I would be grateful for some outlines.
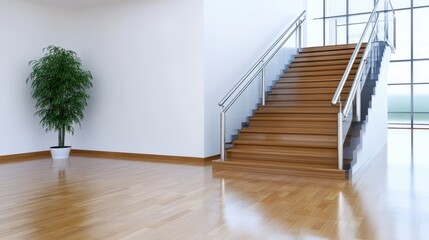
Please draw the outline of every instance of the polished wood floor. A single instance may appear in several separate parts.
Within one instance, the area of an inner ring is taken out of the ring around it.
[[[195,166],[191,165],[73,157],[70,165],[55,163],[52,167],[49,159],[18,162],[5,162],[0,164],[0,239],[197,239],[373,239],[429,239],[429,174],[428,143],[429,131],[389,130],[389,146],[385,153],[379,156],[363,175],[350,181],[297,177],[236,174],[224,177],[212,176],[211,166]]]

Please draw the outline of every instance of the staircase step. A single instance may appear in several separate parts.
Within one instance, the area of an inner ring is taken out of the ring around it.
[[[343,50],[346,49],[354,49],[356,48],[356,44],[342,44],[338,45],[322,46],[312,47],[308,47],[301,49],[300,53],[316,52],[333,51],[341,49]],[[362,43],[362,48],[364,48],[366,47],[366,43]]]
[[[309,94],[329,94],[333,95],[336,91],[338,87],[332,87],[330,88],[312,88],[292,89],[288,89],[290,88],[282,89],[273,89],[270,93],[270,95],[296,95],[300,94],[304,95]],[[350,91],[350,87],[344,87],[343,89],[343,93],[347,93]]]
[[[337,129],[335,128],[322,128],[324,127],[316,128],[296,128],[290,127],[286,128],[272,127],[248,127],[241,130],[240,129],[240,133],[267,133],[288,134],[301,134],[306,135],[304,134],[311,135],[317,134],[320,135],[336,135],[337,133]]]
[[[326,70],[324,71],[294,71],[296,72],[291,71],[287,71],[282,77],[296,77],[315,76],[326,76],[339,75],[343,75],[345,71],[346,70]],[[352,69],[350,72],[350,74],[356,74],[357,70],[358,69]]]
[[[334,64],[329,64],[331,65],[319,66],[310,65],[306,66],[294,66],[289,65],[285,72],[301,72],[306,71],[310,72],[329,71],[340,71],[344,72],[347,66],[347,64],[336,65]],[[356,69],[360,66],[358,64],[354,64],[352,69]]]
[[[290,64],[289,64],[288,68],[307,67],[314,67],[333,66],[347,66],[350,60],[351,59],[341,59],[339,60],[329,60],[317,62],[293,62]]]
[[[274,94],[267,97],[266,101],[270,102],[273,101],[327,101],[331,101],[333,96],[334,92],[330,93],[322,94],[306,94],[298,95],[294,94],[282,95],[276,95]],[[345,101],[346,97],[345,94],[343,94],[341,100]]]
[[[224,161],[217,160],[213,162],[212,167],[215,172],[224,170],[229,171],[239,171],[252,172],[274,174],[279,174],[295,176],[310,177],[328,178],[335,179],[348,179],[348,171],[335,169],[314,167],[308,166],[310,167],[302,166],[299,167],[295,165],[289,166],[282,164],[263,164],[242,162]]]
[[[263,127],[284,128],[306,128],[310,129],[319,128],[333,129],[337,130],[337,122],[335,121],[328,122],[324,121],[323,122],[293,121],[286,121],[264,120],[260,120],[253,118],[249,121],[249,127]]]
[[[344,74],[337,74],[339,75],[323,76],[314,76],[288,77],[282,77],[276,82],[279,83],[289,83],[294,82],[298,83],[305,82],[325,82],[334,81],[338,83],[342,79],[343,75]],[[353,73],[351,76],[350,74],[347,80],[348,81],[353,81],[353,80],[355,76]]]
[[[337,114],[255,114],[254,116],[250,117],[250,121],[282,121],[287,122],[292,121],[297,122],[295,121],[312,122],[314,123],[319,122],[337,122],[338,118]]]
[[[316,162],[319,164],[332,164],[337,162],[337,149],[310,148],[290,147],[269,146],[247,145],[238,145],[233,149],[229,149],[228,152],[233,153],[239,153],[255,155],[261,154],[268,155],[276,155],[284,157],[299,157],[297,156],[306,157],[313,157],[323,159],[323,160]]]
[[[337,147],[337,142],[333,142],[331,141],[327,142],[321,141],[313,141],[283,140],[279,141],[273,140],[237,140],[233,142],[234,146],[239,145],[248,145],[269,146],[274,146],[295,147],[316,148],[329,148],[336,149]]]
[[[272,89],[293,89],[312,88],[337,88],[339,83],[339,81],[330,81],[326,82],[278,82]],[[345,87],[351,87],[352,83],[352,81],[346,81]]]
[[[330,102],[328,101],[308,101],[298,102],[293,101],[289,102],[266,102],[266,105],[261,105],[260,108],[264,108],[265,107],[270,108],[281,107],[279,108],[286,107],[306,107],[304,106],[313,107],[330,107],[332,106]]]
[[[260,108],[254,112],[256,113],[254,114],[265,114],[269,113],[273,114],[284,113],[306,113],[315,114],[320,113],[327,114],[331,113],[333,114],[337,114],[339,110],[338,108],[330,106],[331,107],[296,107],[276,108],[272,108],[268,107]]]
[[[302,51],[297,55],[299,56],[303,56],[307,57],[314,56],[323,56],[338,55],[348,54],[350,57],[355,49],[353,48],[348,48],[346,49],[340,48],[336,49],[334,49],[327,51],[318,51],[316,52]],[[365,49],[361,49],[360,52],[363,52],[364,50]]]
[[[337,144],[337,138],[336,136],[326,135],[316,135],[319,133],[310,134],[306,135],[300,134],[293,134],[271,133],[255,133],[241,132],[238,137],[239,140],[253,140],[262,141],[260,140],[267,141],[291,141],[310,142],[314,142],[333,143]]]
[[[294,59],[294,62],[313,62],[322,61],[341,60],[349,60],[351,56],[348,54],[343,54],[341,55],[323,56],[302,57],[298,57],[299,55]],[[362,58],[363,53],[359,53],[357,56],[357,58],[358,60]]]

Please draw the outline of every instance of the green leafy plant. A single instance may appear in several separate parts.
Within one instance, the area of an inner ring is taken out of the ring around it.
[[[32,71],[26,82],[31,81],[32,92],[32,96],[36,101],[36,115],[41,118],[40,123],[44,127],[46,132],[54,130],[58,133],[58,147],[64,147],[65,137],[66,132],[74,134],[73,124],[80,124],[84,116],[84,110],[90,97],[85,91],[92,86],[91,80],[93,79],[90,72],[82,70],[82,63],[74,51],[55,46],[49,46],[43,49],[45,55],[38,60],[29,61],[29,65],[32,67]]]

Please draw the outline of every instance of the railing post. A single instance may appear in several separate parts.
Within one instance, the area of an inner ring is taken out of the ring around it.
[[[357,88],[355,96],[355,122],[360,122],[361,120],[361,86],[361,80],[358,80]]]
[[[339,170],[343,170],[343,121],[344,117],[342,112],[341,109],[341,104],[340,106],[340,110],[338,114],[338,153],[338,168]]]
[[[298,29],[298,33],[297,31],[298,37],[298,50],[300,51],[302,47],[302,23],[301,25],[302,21],[301,19],[297,24],[299,24]]]
[[[223,109],[220,115],[221,126],[220,129],[220,148],[221,160],[224,161],[226,160],[225,155],[225,146],[226,142],[225,137],[226,134],[224,133],[226,132],[225,125],[225,113]]]
[[[265,71],[265,67],[264,67],[261,72],[262,84],[262,104],[264,107],[266,100],[266,86]]]

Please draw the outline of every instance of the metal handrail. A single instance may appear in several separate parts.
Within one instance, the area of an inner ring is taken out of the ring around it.
[[[352,117],[350,113],[354,100],[356,104],[356,112],[354,116],[355,121],[361,121],[361,96],[359,91],[361,91],[361,84],[366,83],[361,78],[368,61],[368,56],[372,48],[372,44],[378,32],[379,18],[379,12],[388,12],[387,10],[381,11],[377,11],[379,4],[382,0],[378,0],[371,14],[360,39],[355,48],[351,58],[333,97],[331,101],[332,106],[340,103],[338,117],[338,127],[337,131],[338,137],[337,141],[338,145],[338,168],[343,170],[343,145],[345,138],[344,132],[346,134],[352,120],[344,122]],[[352,83],[352,85],[345,104],[344,106],[341,101],[341,94],[363,43],[363,41],[366,36],[371,24],[373,24],[367,43],[358,68]],[[385,23],[385,34],[384,39],[390,46],[393,51],[396,45],[396,20],[394,10],[390,0],[383,0],[385,4],[389,1],[392,10],[394,23],[393,21],[393,45],[389,41],[389,26]]]
[[[375,5],[373,10],[370,16],[367,24],[359,41],[356,45],[355,49],[349,62],[340,82],[332,99],[331,102],[332,105],[336,105],[340,103],[340,98],[341,94],[346,82],[349,75],[356,59],[362,44],[368,30],[371,24],[371,19],[373,19],[374,15],[378,15],[377,11],[376,11],[381,0],[379,0]],[[374,24],[373,28],[375,28],[377,24]]]
[[[343,112],[343,116],[347,116],[349,112],[353,102],[354,97],[358,88],[359,80],[363,73],[363,70],[365,66],[366,62],[366,60],[370,51],[372,43],[371,41],[374,39],[376,31],[376,27],[374,27],[371,32],[367,45],[361,59],[364,61],[361,61],[357,71],[349,94],[345,106],[344,104]],[[379,16],[378,13],[374,22],[377,23],[378,21]]]
[[[254,75],[239,92],[228,105],[224,106],[225,105],[219,105],[224,107],[223,111],[228,111],[228,110],[235,102],[247,88],[259,74],[266,66],[271,60],[278,52],[283,46],[290,38],[295,32],[299,27],[302,22],[299,22],[299,24],[296,24],[295,28],[293,30],[282,42],[277,48],[265,61],[263,60],[261,61],[262,65],[256,72]]]
[[[234,86],[222,99],[218,104],[219,106],[223,107],[225,103],[233,94],[240,86],[251,74],[264,60],[268,55],[277,45],[292,28],[295,26],[295,27],[293,32],[289,36],[295,32],[297,28],[295,25],[298,23],[301,24],[305,19],[306,11],[304,10],[298,17],[281,35],[270,47],[262,56],[250,69]],[[262,67],[259,68],[262,69]],[[300,19],[303,18],[302,20]]]
[[[302,25],[306,18],[306,11],[304,10],[293,22],[280,36],[269,48],[262,56],[239,81],[235,85],[218,104],[222,109],[220,116],[221,122],[220,132],[221,138],[221,160],[224,161],[226,160],[226,137],[226,121],[225,114],[236,101],[240,97],[259,74],[262,74],[262,105],[265,105],[266,92],[265,91],[266,87],[265,78],[265,69],[267,65],[274,57],[291,37],[294,33],[298,31],[297,35],[298,37],[298,48],[302,48]],[[226,104],[226,102],[232,97],[234,98]],[[253,76],[248,81],[248,79],[253,72]]]

